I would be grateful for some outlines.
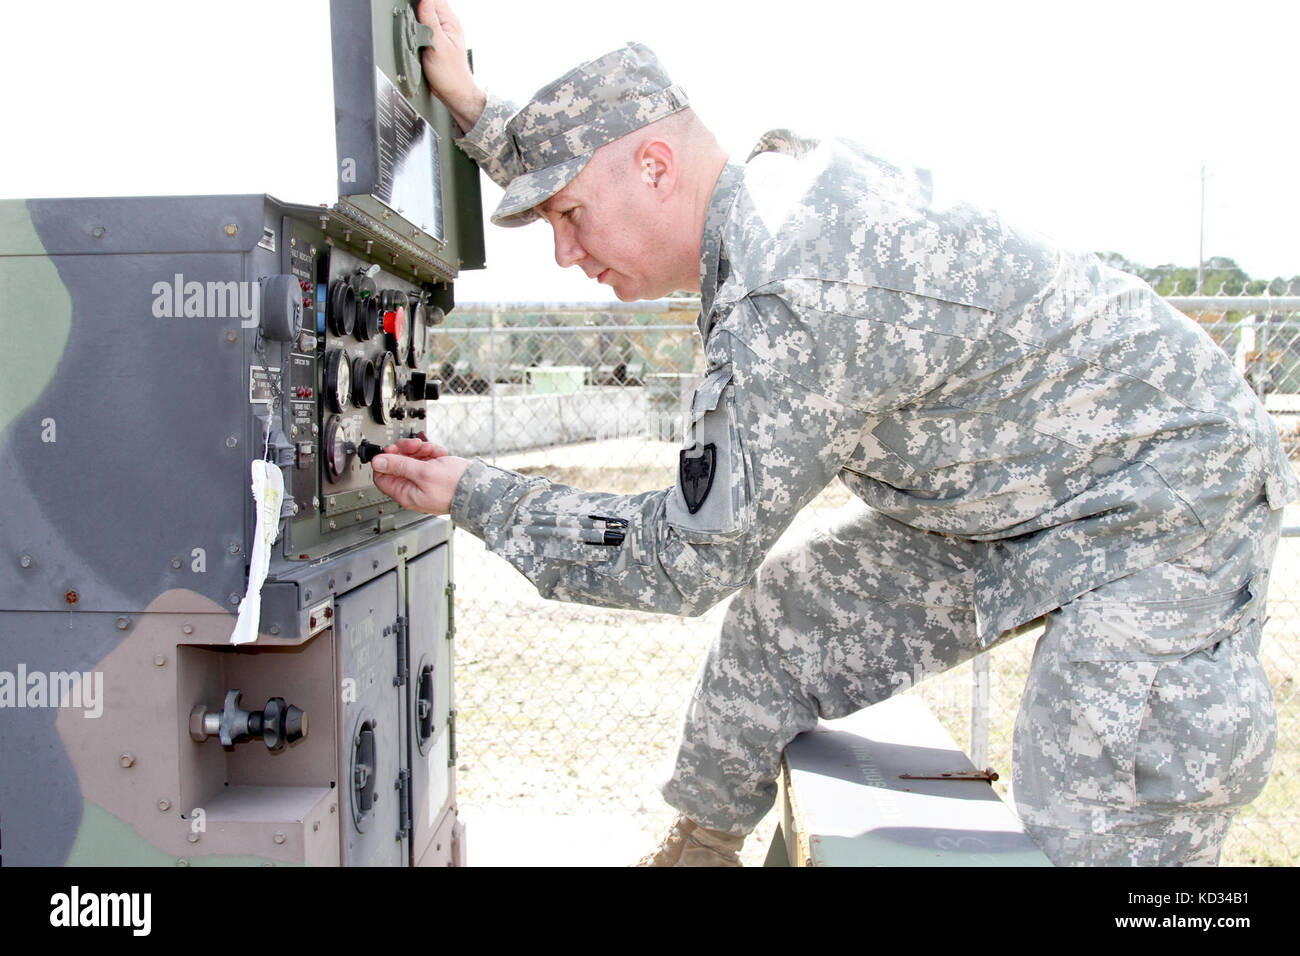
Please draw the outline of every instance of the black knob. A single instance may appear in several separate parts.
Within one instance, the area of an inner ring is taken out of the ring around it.
[[[357,448],[357,456],[362,463],[367,463],[376,455],[381,453],[383,449],[382,446],[363,439]]]

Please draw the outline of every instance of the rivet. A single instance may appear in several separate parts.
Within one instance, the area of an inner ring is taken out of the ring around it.
[[[101,239],[105,234],[105,227],[98,225],[92,228],[91,233],[92,237],[96,239]]]
[[[160,811],[165,812],[170,809],[171,805],[170,801],[164,799],[158,800],[157,806]]]
[[[20,558],[20,566],[24,568],[29,568],[33,565],[33,560],[31,556],[24,553]]]
[[[187,835],[187,840],[192,844],[199,842],[200,834],[192,832]]]
[[[229,596],[229,602],[233,605],[237,605],[241,602],[241,597],[237,592],[232,592]]]
[[[182,628],[184,634],[191,635],[194,633],[194,629],[193,625],[186,623]]]
[[[119,759],[119,763],[122,768],[128,769],[134,766],[135,760],[134,756],[128,752],[120,755]]]
[[[175,569],[180,569],[182,566],[182,562],[181,558],[177,557],[173,557],[171,560],[171,566]]]
[[[232,330],[226,333],[225,337],[226,341],[230,343],[234,343],[238,341],[238,334]]]
[[[118,617],[115,622],[118,630],[126,630],[129,626],[129,620],[124,617]]]
[[[229,546],[228,550],[230,554],[235,555],[239,554],[241,549],[241,544],[238,542],[232,542]]]
[[[278,845],[281,845],[285,843],[286,839],[285,834],[278,832],[273,835],[273,842]]]
[[[71,589],[65,592],[65,602],[71,605],[76,604],[79,600],[79,595],[77,591]]]
[[[234,237],[238,232],[238,226],[234,223],[227,223],[224,228],[226,236]]]
[[[280,633],[280,628],[278,624],[273,624],[269,629],[269,633],[274,636],[279,635]]]
[[[225,443],[227,447],[232,449],[238,446],[238,441],[237,436],[228,436]]]
[[[161,654],[156,654],[153,658],[154,665],[158,667],[163,667],[166,665],[167,659],[165,655]]]
[[[181,858],[177,860],[176,865],[179,867],[189,867],[190,865],[189,861],[185,858]]]

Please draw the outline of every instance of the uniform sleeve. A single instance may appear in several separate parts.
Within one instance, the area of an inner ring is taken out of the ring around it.
[[[831,481],[857,447],[870,409],[942,378],[955,356],[940,353],[935,361],[918,350],[906,361],[875,343],[855,340],[861,323],[813,310],[806,323],[782,294],[745,296],[711,332],[706,350],[708,371],[694,394],[674,488],[631,496],[587,492],[473,461],[458,486],[450,513],[454,521],[479,537],[532,581],[546,598],[689,615],[701,613],[744,585],[800,509]],[[790,328],[781,338],[789,350],[801,352],[784,370],[771,360],[773,328]],[[880,395],[873,401],[847,379],[858,379],[861,365],[879,373]],[[845,347],[865,349],[861,364],[843,360]],[[769,330],[766,342],[753,341],[756,328]],[[885,335],[887,323],[869,322],[867,326]]]
[[[487,91],[487,101],[484,109],[473,129],[455,141],[487,174],[491,179],[503,188],[524,171],[520,157],[514,143],[506,131],[506,124],[516,111],[513,104]]]

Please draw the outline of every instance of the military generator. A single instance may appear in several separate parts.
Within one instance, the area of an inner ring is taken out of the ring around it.
[[[452,143],[452,121],[423,82],[418,51],[430,38],[408,2],[333,0],[330,11],[339,176],[337,200],[321,206],[290,205],[262,195],[21,200],[0,202],[0,323],[8,344],[0,355],[0,684],[0,841],[5,865],[445,865],[463,862],[465,842],[456,807],[450,522],[402,509],[374,487],[369,461],[380,448],[423,430],[427,405],[439,395],[425,357],[430,334],[454,304],[453,279],[484,262],[478,170]]]

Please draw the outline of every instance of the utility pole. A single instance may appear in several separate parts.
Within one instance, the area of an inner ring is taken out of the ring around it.
[[[1204,236],[1205,214],[1206,184],[1206,167],[1203,161],[1201,167],[1201,197],[1200,220],[1200,240],[1198,252],[1198,259],[1196,295],[1201,295],[1203,290],[1204,262]]]

